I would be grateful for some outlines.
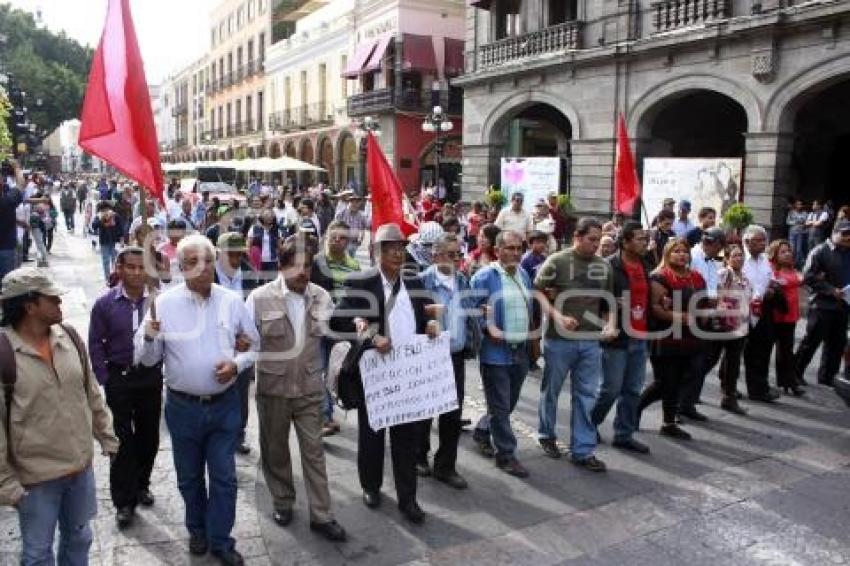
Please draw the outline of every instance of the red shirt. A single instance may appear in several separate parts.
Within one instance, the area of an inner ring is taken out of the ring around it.
[[[780,312],[774,309],[774,322],[781,323],[796,323],[800,317],[799,291],[802,284],[802,279],[796,271],[786,269],[780,270],[773,269],[773,278],[781,283],[781,290],[785,298],[788,305],[788,312]]]
[[[468,216],[468,232],[470,236],[478,237],[483,221],[483,216],[479,214],[475,213],[470,213]]]
[[[631,328],[636,331],[642,333],[647,332],[648,328],[647,323],[649,299],[649,287],[643,265],[639,262],[632,263],[624,260],[623,262],[624,268],[629,280],[630,294],[629,304],[623,306],[630,311]]]

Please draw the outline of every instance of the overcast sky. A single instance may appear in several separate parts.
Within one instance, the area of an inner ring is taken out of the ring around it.
[[[129,0],[145,66],[147,80],[151,84],[159,84],[163,78],[202,55],[208,47],[209,38],[208,27],[209,13],[219,0]],[[41,11],[43,24],[55,31],[63,30],[70,36],[82,43],[96,48],[102,31],[108,0],[0,0],[30,12]]]

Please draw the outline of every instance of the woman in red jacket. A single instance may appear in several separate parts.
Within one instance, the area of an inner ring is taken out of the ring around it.
[[[777,386],[781,388],[787,393],[791,393],[796,396],[804,395],[801,387],[804,383],[796,374],[793,350],[796,325],[800,317],[800,299],[799,295],[803,280],[794,267],[794,258],[792,246],[787,240],[781,239],[772,242],[768,249],[767,256],[773,269],[773,277],[779,284],[787,305],[787,310],[783,311],[777,309],[773,310],[774,333],[773,342],[776,346],[776,366]]]

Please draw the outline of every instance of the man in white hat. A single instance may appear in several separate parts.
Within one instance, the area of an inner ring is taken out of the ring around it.
[[[405,277],[402,271],[407,241],[398,224],[389,224],[379,227],[375,234],[374,249],[378,267],[348,278],[341,298],[331,319],[331,330],[345,339],[353,339],[373,325],[378,333],[370,340],[379,353],[390,353],[394,343],[403,343],[416,334],[427,334],[433,338],[439,335],[439,326],[427,312],[432,302],[418,277]],[[421,421],[389,427],[394,478],[397,492],[399,509],[408,520],[418,524],[424,520],[424,513],[416,501],[416,458],[421,436]],[[364,503],[371,508],[379,506],[381,501],[380,492],[383,476],[385,429],[377,432],[370,428],[362,387],[359,392],[358,415],[358,471],[361,485],[364,491]]]
[[[4,402],[0,407],[0,505],[14,506],[18,512],[22,542],[21,564],[86,564],[92,540],[90,522],[96,512],[96,494],[93,467],[93,438],[98,441],[104,454],[112,457],[117,453],[119,442],[113,431],[112,418],[91,370],[84,344],[74,328],[62,324],[61,295],[65,293],[44,269],[25,267],[10,272],[3,278],[0,293],[2,316],[0,336],[0,372],[4,386]],[[57,522],[60,530],[59,556],[54,558],[53,543]]]

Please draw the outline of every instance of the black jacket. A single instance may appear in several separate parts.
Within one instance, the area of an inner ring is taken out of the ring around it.
[[[623,328],[624,319],[630,319],[629,311],[624,309],[622,303],[622,299],[625,292],[630,290],[630,284],[628,275],[625,269],[624,262],[622,258],[622,252],[618,252],[606,258],[612,267],[614,297],[617,301],[617,325],[619,330],[617,338],[611,342],[601,342],[602,347],[621,348],[626,348],[628,344],[628,336]],[[651,287],[650,278],[650,274],[653,269],[648,257],[644,256],[641,260],[644,271],[648,292]],[[649,317],[649,304],[645,316]]]
[[[834,293],[836,289],[842,289],[846,284],[843,280],[841,259],[840,254],[835,243],[830,240],[823,243],[814,248],[809,254],[803,272],[804,282],[811,292],[809,299],[810,308],[825,310],[847,310],[848,306],[844,301],[835,297]]]

